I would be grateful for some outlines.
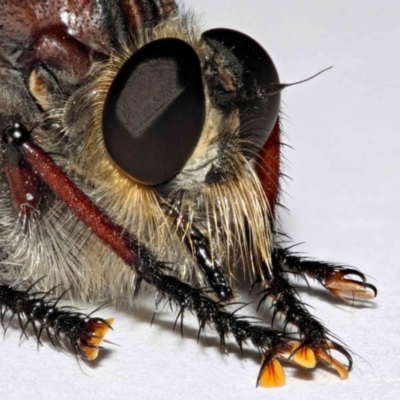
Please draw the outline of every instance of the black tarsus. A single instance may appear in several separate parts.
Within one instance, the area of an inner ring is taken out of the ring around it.
[[[364,274],[354,268],[350,268],[345,266],[332,264],[303,257],[295,254],[290,251],[290,248],[284,248],[276,247],[273,252],[274,257],[281,266],[282,269],[286,272],[298,275],[304,280],[308,277],[317,281],[323,286],[326,287],[325,282],[337,272],[342,272],[345,276],[352,275],[357,276],[362,281],[348,280],[354,283],[359,283],[366,289],[371,290],[376,298],[377,294],[377,288],[373,285],[366,282],[366,278]]]
[[[142,262],[139,267],[133,266],[137,274],[142,275],[147,282],[153,284],[161,295],[177,305],[179,311],[176,323],[180,316],[182,322],[185,310],[190,310],[194,312],[198,318],[200,331],[205,329],[206,325],[213,323],[221,340],[221,344],[224,345],[224,340],[228,333],[232,333],[240,348],[245,341],[249,340],[262,353],[268,351],[272,351],[276,354],[280,351],[287,348],[287,344],[283,339],[285,335],[279,332],[266,327],[255,325],[246,320],[241,316],[237,316],[233,313],[226,310],[226,306],[213,300],[205,295],[203,291],[179,280],[175,277],[164,274],[157,266],[157,261],[149,254],[146,255],[146,263]]]
[[[49,297],[54,290],[43,292],[35,292],[31,290],[38,281],[36,281],[26,289],[20,288],[21,284],[12,286],[5,283],[0,283],[0,322],[5,331],[14,317],[17,316],[19,324],[22,330],[21,336],[28,338],[27,331],[28,326],[31,325],[39,347],[42,343],[41,339],[44,331],[45,331],[52,345],[58,349],[62,348],[65,339],[69,341],[76,354],[80,356],[84,359],[84,355],[79,346],[81,337],[86,331],[86,326],[87,322],[100,322],[110,327],[106,320],[99,318],[91,318],[90,315],[78,311],[76,308],[67,306],[62,307],[58,307],[59,302],[66,292],[56,298]],[[6,313],[11,314],[5,327]]]
[[[122,233],[118,249],[122,248],[120,256],[137,275],[135,294],[139,290],[140,282],[144,281],[156,289],[160,297],[177,306],[178,312],[175,326],[180,319],[182,333],[185,310],[190,310],[196,314],[199,324],[199,331],[203,330],[209,324],[214,324],[220,338],[221,345],[225,346],[225,337],[231,332],[241,350],[244,342],[249,341],[257,348],[264,358],[263,365],[274,358],[291,350],[291,345],[287,341],[292,335],[285,332],[287,324],[292,324],[298,328],[302,346],[308,346],[316,350],[337,350],[348,359],[350,370],[352,363],[351,355],[343,346],[331,340],[332,334],[315,318],[310,314],[306,307],[300,300],[295,289],[289,283],[287,273],[302,270],[289,263],[295,260],[287,250],[277,248],[272,251],[272,277],[268,265],[261,265],[263,277],[258,278],[259,283],[265,285],[261,293],[260,305],[268,298],[273,300],[274,316],[281,312],[285,319],[284,323],[285,329],[281,332],[249,322],[247,317],[241,316],[227,310],[227,306],[223,301],[217,302],[207,295],[206,290],[197,288],[174,277],[162,261],[157,260],[156,256],[136,238],[111,221],[85,194],[79,193],[81,200],[85,207],[91,207],[97,216],[101,217],[107,229]],[[33,324],[38,323],[42,328],[34,333],[39,341],[43,329],[47,332],[51,340],[59,341],[62,333],[69,339],[76,352],[80,352],[78,340],[88,316],[70,308],[54,308],[58,300],[41,298],[9,286],[0,285],[0,304],[3,308],[1,316],[3,321],[6,309],[19,318],[23,317]],[[188,225],[188,221],[184,221],[182,216],[171,207],[167,212],[173,217],[179,232],[188,242],[195,258],[203,269],[217,295],[220,281],[212,277],[213,270],[219,272],[220,265],[212,258],[208,239],[195,227],[195,223]],[[323,283],[323,278],[318,275],[323,273],[324,268],[314,270],[303,268],[303,274],[312,275]],[[113,249],[111,242],[104,241],[104,237],[93,229],[94,233]],[[82,215],[76,215],[86,223]],[[69,199],[63,198],[67,205]],[[37,301],[36,307],[31,303]],[[60,169],[57,174],[63,174]]]
[[[271,308],[273,309],[272,322],[271,327],[277,314],[280,313],[284,318],[283,323],[285,332],[288,324],[295,326],[298,330],[301,342],[301,344],[296,351],[305,345],[316,350],[321,349],[327,349],[336,350],[346,357],[348,364],[348,370],[352,369],[353,360],[351,354],[345,347],[331,339],[333,336],[329,330],[308,311],[305,304],[301,301],[295,288],[291,285],[287,276],[286,262],[289,258],[292,262],[296,257],[292,255],[287,249],[275,248],[272,252],[272,260],[273,278],[268,282],[268,286],[264,287],[259,294],[261,297],[257,310],[269,298],[272,302]],[[254,282],[252,288],[256,285],[262,285],[262,280],[259,278]],[[306,272],[299,270],[292,265],[294,269],[289,272],[297,271],[297,273]],[[320,264],[328,268],[328,264],[320,263]]]

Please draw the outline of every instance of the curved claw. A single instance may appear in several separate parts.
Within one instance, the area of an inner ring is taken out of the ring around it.
[[[333,369],[337,371],[342,380],[347,379],[353,364],[353,360],[350,352],[341,345],[331,340],[326,340],[318,347],[314,347],[303,341],[290,341],[284,349],[282,348],[278,351],[271,351],[264,354],[260,371],[257,378],[257,386],[268,387],[277,387],[285,385],[286,380],[284,371],[279,359],[286,361],[290,361],[304,368],[313,369],[319,360]],[[332,350],[339,352],[349,361],[347,367],[341,362],[334,358],[331,353]]]
[[[347,350],[341,345],[333,341],[328,341],[323,348],[317,349],[316,352],[318,358],[330,367],[334,369],[339,373],[340,377],[344,380],[348,378],[348,374],[351,369],[353,364],[353,360],[351,355],[348,350]],[[331,355],[331,350],[334,350],[342,354],[348,361],[348,365],[347,367],[337,360]]]
[[[319,360],[326,364],[337,371],[342,379],[347,379],[349,371],[351,370],[353,363],[352,356],[344,347],[337,343],[332,341],[327,341],[321,347],[315,348],[303,342],[293,341],[288,343],[291,347],[291,352],[286,352],[285,354],[287,358],[284,358],[282,353],[281,358],[287,361],[291,361],[296,364],[304,368],[314,368]],[[333,357],[331,353],[331,349],[337,351],[347,358],[348,362],[348,366],[347,367],[342,363]]]
[[[320,349],[322,350],[317,350],[317,354],[318,358],[330,367],[336,370],[341,378],[343,380],[347,379],[349,370],[340,362],[334,358],[325,350]]]
[[[347,371],[349,371],[352,369],[353,363],[353,359],[349,351],[347,350],[341,345],[333,341],[328,341],[326,346],[328,350],[334,350],[342,354],[348,361]]]
[[[369,300],[377,296],[377,291],[376,287],[366,282],[365,276],[360,272],[353,269],[344,269],[336,272],[326,280],[325,287],[333,294],[339,298],[347,302],[350,300]],[[347,275],[355,275],[359,277],[361,281],[346,278]]]

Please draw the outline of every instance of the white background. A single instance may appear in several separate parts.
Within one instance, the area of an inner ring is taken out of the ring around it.
[[[291,210],[289,214],[282,212],[284,227],[296,243],[302,243],[297,249],[324,260],[348,263],[361,269],[380,290],[377,300],[359,308],[345,305],[317,289],[310,295],[301,290],[303,299],[315,308],[314,312],[360,356],[355,356],[355,367],[347,381],[340,381],[336,374],[321,368],[308,374],[288,366],[286,387],[275,389],[254,388],[259,366],[258,356],[251,348],[242,357],[233,343],[229,344],[229,358],[220,350],[215,332],[208,330],[208,344],[203,340],[197,345],[197,321],[188,317],[183,340],[178,332],[172,332],[174,315],[165,311],[151,328],[150,323],[153,307],[153,297],[143,308],[128,312],[107,308],[98,315],[116,317],[114,330],[107,338],[118,345],[105,344],[106,349],[92,367],[82,366],[83,372],[72,355],[59,353],[47,345],[37,352],[35,339],[19,341],[19,332],[10,329],[0,344],[0,398],[115,399],[200,399],[287,398],[306,399],[321,398],[356,399],[393,398],[400,390],[400,354],[398,339],[400,327],[398,305],[400,229],[399,222],[400,187],[399,183],[400,167],[399,156],[400,140],[398,116],[400,86],[399,39],[400,1],[348,1],[186,0],[186,4],[202,15],[205,28],[230,27],[249,34],[265,47],[274,60],[283,82],[292,82],[304,79],[329,66],[334,68],[309,82],[285,90],[283,94],[284,129],[287,143],[293,148],[285,151],[287,166],[284,171],[293,179],[285,184],[284,204]]]

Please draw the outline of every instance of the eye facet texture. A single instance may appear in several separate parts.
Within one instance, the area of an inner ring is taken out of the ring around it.
[[[106,147],[111,157],[117,165],[137,181],[151,185],[163,183],[178,173],[184,166],[196,147],[202,131],[205,117],[205,100],[200,61],[194,49],[182,40],[174,39],[161,39],[143,46],[124,64],[111,85],[105,104],[103,114],[103,134]]]

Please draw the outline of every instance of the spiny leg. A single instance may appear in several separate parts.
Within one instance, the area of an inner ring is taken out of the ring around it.
[[[41,344],[41,337],[45,331],[49,339],[54,346],[58,348],[62,346],[65,340],[70,343],[76,354],[84,359],[91,360],[96,358],[104,336],[111,326],[112,319],[93,318],[72,307],[59,307],[58,303],[62,296],[58,298],[51,297],[52,291],[38,292],[33,292],[34,284],[27,289],[23,289],[24,283],[17,285],[10,285],[0,281],[0,322],[6,330],[15,317],[22,329],[22,334],[26,336],[28,326],[32,327],[38,343]],[[10,146],[6,146],[4,161],[4,167],[9,189],[11,202],[17,215],[21,230],[26,234],[28,230],[29,221],[33,216],[38,211],[43,183],[33,170],[31,166],[20,157]],[[14,267],[2,264],[3,271]]]
[[[255,283],[269,285],[261,292],[262,296],[259,306],[269,298],[272,302],[273,320],[278,312],[283,315],[285,324],[293,324],[298,328],[301,342],[293,344],[292,359],[298,363],[308,367],[313,367],[318,358],[335,368],[343,378],[347,377],[347,370],[330,355],[330,350],[336,350],[344,355],[348,360],[350,370],[352,363],[352,357],[345,348],[331,339],[331,332],[309,313],[309,312],[300,299],[295,289],[290,285],[287,275],[289,273],[299,275],[303,280],[307,277],[315,279],[341,299],[352,299],[367,300],[376,296],[377,291],[374,286],[366,282],[365,275],[354,269],[311,260],[295,255],[287,249],[276,246],[271,253],[273,273],[269,281],[263,283],[260,277]],[[280,170],[281,161],[281,132],[278,118],[270,137],[262,149],[257,159],[256,169],[271,208],[270,213],[272,225],[276,227],[274,209],[278,203]],[[264,277],[269,277],[268,270],[265,265]],[[348,279],[350,275],[356,276],[360,280]]]
[[[263,363],[257,382],[264,386],[276,386],[284,384],[285,377],[278,359],[291,350],[287,343],[287,335],[281,333],[266,327],[256,325],[248,321],[244,317],[228,311],[224,305],[215,301],[208,297],[203,289],[195,288],[164,272],[168,267],[158,259],[131,234],[116,224],[98,208],[92,202],[68,177],[40,147],[31,140],[30,134],[25,127],[18,123],[13,123],[6,128],[3,137],[9,152],[31,166],[34,171],[40,178],[75,214],[82,221],[92,230],[101,241],[112,249],[137,275],[137,292],[143,279],[147,284],[154,286],[160,295],[177,305],[182,322],[185,310],[190,310],[196,314],[201,331],[209,324],[214,324],[223,345],[226,336],[231,332],[241,349],[244,342],[250,341],[259,351],[263,357]]]
[[[272,302],[273,314],[272,325],[277,314],[283,315],[285,329],[288,324],[297,327],[301,342],[292,342],[291,356],[293,361],[307,368],[313,368],[319,359],[333,368],[338,372],[342,379],[346,379],[352,366],[352,356],[346,348],[332,339],[332,334],[323,324],[313,317],[302,302],[295,288],[291,285],[287,276],[287,272],[306,273],[310,276],[321,278],[320,282],[329,287],[334,280],[349,273],[354,274],[353,270],[336,267],[323,263],[310,262],[291,255],[289,251],[281,248],[275,248],[272,253],[272,261],[273,275],[265,288],[260,292],[261,298],[258,308],[268,299]],[[346,291],[350,287],[354,292],[357,285],[357,293],[364,293],[357,297],[361,299],[372,298],[372,294],[376,295],[376,289],[371,285],[366,283],[363,275],[356,271],[362,282],[345,279],[342,285],[346,285]],[[333,349],[344,355],[348,362],[347,369],[330,354]],[[254,284],[263,284],[259,277]],[[370,293],[371,297],[367,296],[364,292]],[[268,268],[264,265],[266,273]],[[302,266],[304,269],[299,270]]]
[[[294,274],[303,279],[310,278],[318,281],[324,287],[329,290],[336,296],[341,299],[346,301],[363,300],[369,300],[377,296],[377,290],[375,286],[366,282],[366,278],[364,274],[355,269],[344,266],[331,264],[302,257],[294,254],[287,249],[278,247],[274,249],[274,258],[284,271]],[[348,278],[350,276],[356,276],[359,280]]]
[[[76,308],[68,306],[57,306],[62,296],[55,298],[51,297],[51,291],[45,292],[33,292],[33,285],[26,289],[21,288],[21,285],[8,285],[0,282],[0,322],[5,331],[12,321],[16,317],[22,330],[22,335],[28,336],[26,332],[29,325],[32,326],[38,345],[42,345],[41,339],[45,331],[53,346],[57,348],[63,347],[65,340],[69,342],[77,355],[86,360],[92,360],[96,358],[105,335],[111,327],[113,319],[94,318],[89,314],[79,312]]]

